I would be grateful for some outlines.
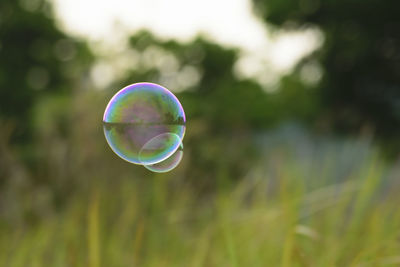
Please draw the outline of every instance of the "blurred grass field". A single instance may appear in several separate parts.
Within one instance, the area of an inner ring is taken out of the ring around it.
[[[80,175],[93,175],[68,195],[66,203],[57,210],[34,216],[18,220],[3,220],[0,229],[0,266],[16,267],[39,266],[220,266],[400,266],[400,216],[399,209],[400,197],[396,189],[395,179],[397,171],[380,160],[378,153],[371,149],[359,164],[342,175],[342,179],[333,179],[333,174],[345,167],[340,162],[341,154],[329,149],[325,153],[314,157],[322,159],[320,163],[306,164],[308,160],[283,151],[273,151],[269,161],[266,156],[254,163],[254,167],[237,182],[231,183],[223,170],[218,173],[216,186],[203,193],[190,178],[184,176],[184,166],[168,174],[143,175],[129,164],[121,163],[125,170],[112,173],[101,171],[111,166],[92,166],[92,170]],[[29,212],[41,198],[29,191],[21,204]],[[346,143],[342,148],[355,149],[353,143]],[[109,150],[104,153],[114,157]],[[120,160],[115,158],[115,163],[120,164]],[[41,191],[38,196],[47,195]]]

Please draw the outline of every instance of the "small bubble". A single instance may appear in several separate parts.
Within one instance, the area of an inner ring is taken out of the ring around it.
[[[183,145],[178,136],[175,135],[175,137],[168,137],[169,139],[176,140],[180,144],[177,150],[164,160],[160,162],[154,164],[144,165],[143,166],[149,170],[159,173],[164,173],[170,171],[179,165],[179,164],[183,157]],[[139,154],[139,157],[141,157],[142,153],[147,150],[148,146],[151,146],[151,143],[156,142],[158,142],[153,140],[158,138],[160,137],[156,137],[148,142],[148,144],[144,146]],[[171,135],[173,136],[175,134],[171,134],[167,133],[166,135]]]

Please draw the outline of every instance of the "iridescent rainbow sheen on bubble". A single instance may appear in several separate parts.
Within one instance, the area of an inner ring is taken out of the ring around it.
[[[106,108],[103,118],[103,126],[105,135],[108,143],[114,152],[119,156],[125,160],[132,163],[145,165],[154,164],[166,159],[174,153],[178,148],[184,136],[186,119],[182,106],[177,98],[167,89],[159,85],[151,83],[137,83],[125,87],[112,97]],[[179,138],[165,138],[163,143],[159,143],[157,148],[145,152],[139,160],[139,153],[145,144],[154,138],[166,133],[174,134]]]

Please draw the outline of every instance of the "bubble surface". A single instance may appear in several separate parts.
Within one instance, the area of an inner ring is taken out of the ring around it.
[[[170,133],[166,133],[155,137],[145,144],[139,153],[139,158],[143,163],[147,158],[147,154],[152,154],[153,150],[159,150],[163,148],[166,139],[174,144],[178,144],[178,149],[174,149],[169,150],[174,153],[169,153],[170,155],[165,159],[157,163],[153,164],[143,164],[144,167],[154,172],[162,173],[170,171],[179,165],[180,161],[182,160],[183,154],[183,145],[180,139],[176,134]]]
[[[159,85],[152,83],[135,83],[122,89],[112,97],[106,108],[103,118],[103,127],[106,139],[108,143],[114,152],[123,159],[134,164],[151,165],[158,163],[170,157],[180,146],[185,133],[186,118],[182,106],[177,98],[167,89]],[[139,159],[139,152],[141,151],[141,159]]]

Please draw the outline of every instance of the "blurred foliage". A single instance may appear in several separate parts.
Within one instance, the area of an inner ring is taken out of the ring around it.
[[[392,262],[398,263],[398,258],[391,258],[398,250],[397,185],[395,179],[398,170],[386,167],[374,150],[367,135],[349,140],[337,140],[333,132],[358,133],[362,129],[374,128],[380,137],[395,137],[398,132],[399,36],[396,5],[371,0],[346,2],[309,0],[256,1],[258,13],[281,29],[302,29],[315,24],[325,35],[324,47],[299,63],[291,73],[281,78],[275,92],[253,80],[238,79],[233,70],[239,56],[239,50],[222,47],[201,36],[189,43],[160,39],[145,30],[130,37],[127,46],[115,52],[97,53],[84,41],[67,35],[58,28],[48,2],[41,0],[1,0],[0,5],[0,265],[9,266],[69,266],[168,266],[254,266],[264,266],[266,261],[274,266],[377,265]],[[184,157],[179,167],[167,174],[155,174],[119,159],[108,146],[103,135],[101,120],[107,102],[120,88],[138,81],[156,82],[171,88],[181,101],[187,116]],[[302,79],[301,71],[315,61],[323,70],[322,83],[310,84]],[[315,134],[306,139],[303,131],[291,126],[297,123],[305,128],[326,131],[328,141]],[[289,127],[275,133],[270,130],[288,122]]]
[[[2,0],[0,5],[0,119],[15,127],[12,139],[16,142],[28,142],[32,136],[32,116],[34,103],[44,96],[51,94],[70,94],[82,80],[82,74],[89,65],[93,58],[85,43],[69,37],[56,27],[52,14],[51,7],[48,2],[43,0],[25,1]]]
[[[285,29],[301,29],[316,25],[323,33],[325,37],[325,43],[320,50],[304,60],[303,64],[311,60],[317,60],[323,68],[323,79],[320,85],[322,109],[321,115],[330,127],[336,131],[344,133],[357,133],[365,126],[372,129],[382,140],[387,141],[393,153],[397,154],[400,144],[398,140],[400,117],[400,30],[400,23],[398,16],[400,5],[399,1],[359,0],[346,1],[294,0],[274,0],[270,1],[254,0],[257,12],[262,15],[266,22],[271,23]]]
[[[185,91],[176,93],[182,101],[186,112],[190,120],[202,119],[216,132],[224,133],[237,130],[252,131],[273,126],[284,120],[295,118],[307,122],[315,117],[315,113],[318,109],[317,96],[315,90],[308,88],[295,77],[287,77],[282,81],[283,85],[280,91],[269,95],[256,81],[238,79],[233,73],[233,68],[238,56],[238,50],[227,49],[212,43],[201,37],[189,43],[179,43],[175,41],[161,41],[147,32],[140,32],[130,38],[130,48],[142,54],[153,54],[153,57],[161,61],[148,68],[139,66],[126,74],[126,78],[119,81],[117,85],[113,85],[114,92],[123,85],[131,83],[132,79],[139,80],[155,81],[163,84],[168,83],[172,80],[179,80],[179,75],[187,69],[193,70],[199,79],[189,86],[184,86]],[[165,74],[164,63],[170,63],[170,57],[174,58],[173,63],[177,65],[176,70],[170,70],[171,65],[166,65],[169,73]],[[191,77],[183,77],[190,81]],[[174,86],[170,86],[171,90],[175,90]]]
[[[331,184],[331,170],[341,170],[340,161],[330,160],[321,165],[314,164],[309,170],[297,158],[290,160],[286,157],[272,157],[273,162],[265,167],[256,168],[232,188],[207,197],[199,195],[197,189],[189,184],[179,171],[145,179],[134,179],[120,169],[106,179],[97,180],[92,188],[78,188],[69,198],[68,206],[58,213],[48,213],[40,224],[3,224],[0,230],[0,265],[12,267],[25,266],[192,266],[380,266],[397,266],[400,262],[399,256],[400,245],[399,238],[400,216],[398,212],[398,188],[384,186],[388,171],[385,165],[371,155],[342,182]],[[338,154],[331,152],[325,156],[341,159]],[[98,177],[99,172],[87,172]],[[38,205],[32,201],[26,205]]]

